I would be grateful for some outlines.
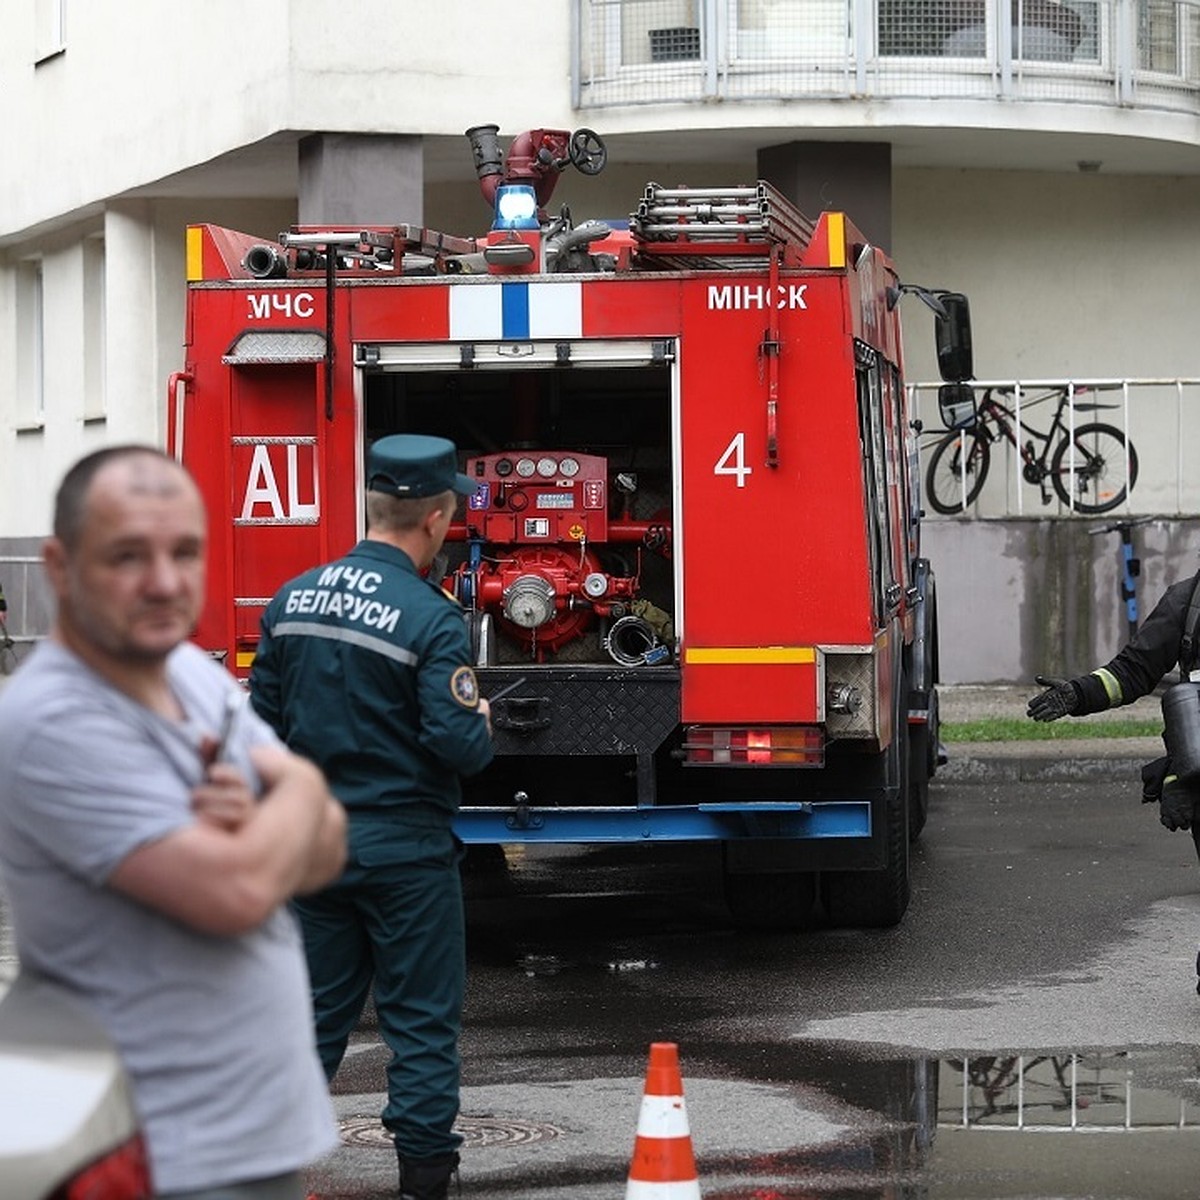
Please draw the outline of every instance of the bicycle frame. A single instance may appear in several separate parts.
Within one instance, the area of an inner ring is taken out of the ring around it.
[[[1131,484],[1105,485],[1110,469],[1105,466],[1125,459],[1119,475],[1136,480],[1136,454],[1125,432],[1081,410],[1117,409],[1121,404],[1077,403],[1081,393],[1096,393],[1104,387],[1049,382],[1032,389],[1019,383],[984,385],[974,423],[939,436],[928,471],[927,486],[935,510],[947,514],[960,513],[977,494],[988,474],[989,448],[1002,440],[1017,448],[1015,476],[1009,472],[1021,512],[1022,482],[1038,485],[1044,505],[1055,496],[1072,511],[1087,514],[1107,511],[1123,500]],[[1056,403],[1047,429],[1030,424],[1024,415],[1029,407],[1052,400]],[[961,481],[961,504],[953,500],[943,484],[934,483],[937,474],[945,481],[947,465]]]
[[[1025,407],[1030,407],[1058,396],[1058,402],[1049,430],[1042,432],[1021,419],[1021,390],[1019,386],[1013,391],[1017,401],[1012,410],[994,396],[995,389],[986,388],[979,410],[979,422],[992,421],[998,430],[1018,451],[1023,462],[1037,470],[1039,477],[1036,481],[1041,485],[1049,473],[1048,462],[1052,445],[1057,435],[1070,436],[1074,423],[1073,399],[1076,393],[1072,387],[1050,389],[1026,402]],[[1040,454],[1033,454],[1031,443],[1021,441],[1022,432],[1040,440],[1042,447]],[[1064,409],[1071,415],[1071,421],[1063,422]]]

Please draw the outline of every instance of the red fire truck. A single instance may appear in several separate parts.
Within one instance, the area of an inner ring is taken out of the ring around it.
[[[909,903],[909,844],[924,824],[937,753],[937,628],[933,571],[920,553],[916,436],[902,380],[898,299],[915,290],[935,309],[939,360],[949,393],[972,374],[966,298],[901,284],[890,261],[839,211],[807,219],[770,186],[646,188],[628,221],[573,223],[568,209],[548,216],[548,198],[562,170],[599,171],[607,151],[592,131],[531,130],[502,153],[495,125],[467,131],[493,227],[481,237],[454,237],[422,227],[293,227],[274,242],[206,224],[189,228],[185,367],[168,386],[168,444],[199,480],[211,513],[210,584],[198,641],[242,677],[249,673],[263,607],[286,578],[343,552],[363,534],[363,451],[378,436],[409,430],[453,438],[475,486],[434,570],[461,604],[483,693],[491,698],[497,757],[469,786],[457,828],[466,843],[719,841],[733,914],[753,924],[895,924]]]

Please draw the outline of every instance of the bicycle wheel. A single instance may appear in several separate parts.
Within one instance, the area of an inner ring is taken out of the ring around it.
[[[929,502],[935,511],[945,516],[959,513],[976,500],[986,480],[990,463],[990,445],[986,438],[977,433],[950,431],[936,444],[927,468],[926,485]]]
[[[1081,514],[1098,514],[1106,512],[1123,503],[1136,482],[1138,465],[1135,448],[1121,430],[1107,424],[1093,423],[1077,427],[1073,435],[1074,452],[1073,461],[1071,453],[1072,438],[1064,438],[1056,450],[1051,466],[1051,479],[1055,490],[1062,502]]]

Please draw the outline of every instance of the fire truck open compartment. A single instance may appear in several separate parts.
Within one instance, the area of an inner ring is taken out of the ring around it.
[[[598,616],[585,596],[580,595],[557,621],[526,629],[496,613],[477,613],[472,641],[484,694],[509,693],[494,703],[498,757],[482,778],[467,783],[468,803],[494,807],[522,794],[531,802],[585,811],[593,806],[632,807],[650,800],[669,802],[654,784],[678,739],[679,673],[670,642],[677,609],[670,533],[673,507],[672,346],[647,343],[642,353],[656,365],[549,366],[431,371],[402,365],[403,348],[392,349],[387,370],[362,369],[365,441],[406,429],[438,434],[456,442],[464,471],[501,462],[584,461],[603,471],[609,523],[626,531],[625,540],[612,540],[603,526],[583,545],[484,544],[481,557],[513,560],[511,589],[522,585],[521,561],[543,574],[548,563],[570,577],[581,575],[580,559],[586,553],[592,578],[631,582],[628,595]],[[468,559],[467,532],[481,532],[469,509],[460,512],[439,569],[451,590]],[[533,506],[570,495],[566,479],[553,475],[532,484]]]
[[[409,430],[441,435],[456,442],[465,471],[489,454],[511,464],[589,457],[602,459],[608,517],[662,531],[660,544],[610,539],[608,529],[597,528],[584,547],[610,579],[637,579],[636,595],[673,621],[676,608],[669,540],[673,497],[671,434],[671,370],[667,363],[649,367],[576,367],[511,370],[407,371],[363,372],[365,438],[368,443],[388,433]],[[487,650],[476,660],[480,668],[520,664],[535,670],[544,665],[613,665],[619,662],[603,645],[614,619],[592,617],[586,596],[577,596],[570,620],[550,635],[534,627],[529,633],[510,622],[490,634]],[[556,511],[535,506],[571,498],[570,480],[556,474],[524,480],[512,474],[513,490],[534,496],[528,516]],[[460,513],[447,546],[443,574],[451,578],[467,557],[464,525],[473,519],[470,510]],[[547,538],[541,551],[517,534],[531,563],[553,555],[559,539]],[[580,556],[577,542],[564,558],[563,569],[573,569]],[[617,619],[630,614],[627,602],[618,606]],[[629,658],[638,644],[631,635]]]

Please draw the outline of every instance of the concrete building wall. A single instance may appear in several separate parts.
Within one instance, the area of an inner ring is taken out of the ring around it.
[[[539,4],[533,43],[519,57],[519,80],[507,47],[513,43],[512,11],[504,6],[481,6],[470,0],[447,0],[428,18],[384,0],[358,0],[353,9],[323,0],[261,0],[250,6],[231,0],[165,5],[152,0],[124,0],[120,5],[71,4],[62,53],[39,59],[33,4],[6,10],[0,52],[6,111],[26,114],[26,119],[0,122],[0,241],[17,231],[31,229],[243,147],[252,147],[283,131],[342,131],[459,136],[466,126],[490,119],[509,129],[570,126],[569,4]]]
[[[1127,615],[1120,596],[1121,546],[1118,534],[1089,534],[1102,521],[1021,520],[999,521],[944,520],[927,522],[923,531],[923,550],[934,566],[938,599],[942,683],[1030,683],[1036,674],[1067,675],[1083,673],[1110,659],[1129,638]],[[1200,570],[1200,519],[1154,521],[1133,529],[1134,547],[1141,564],[1138,598],[1142,619],[1169,585]]]
[[[895,255],[903,279],[965,291],[970,297],[975,336],[975,365],[978,378],[1139,377],[1197,375],[1200,371],[1191,317],[1200,302],[1200,240],[1196,236],[1196,214],[1200,209],[1200,178],[1072,173],[927,170],[896,173],[893,191]],[[905,307],[907,368],[910,379],[937,379],[930,340],[918,326],[916,307]]]

